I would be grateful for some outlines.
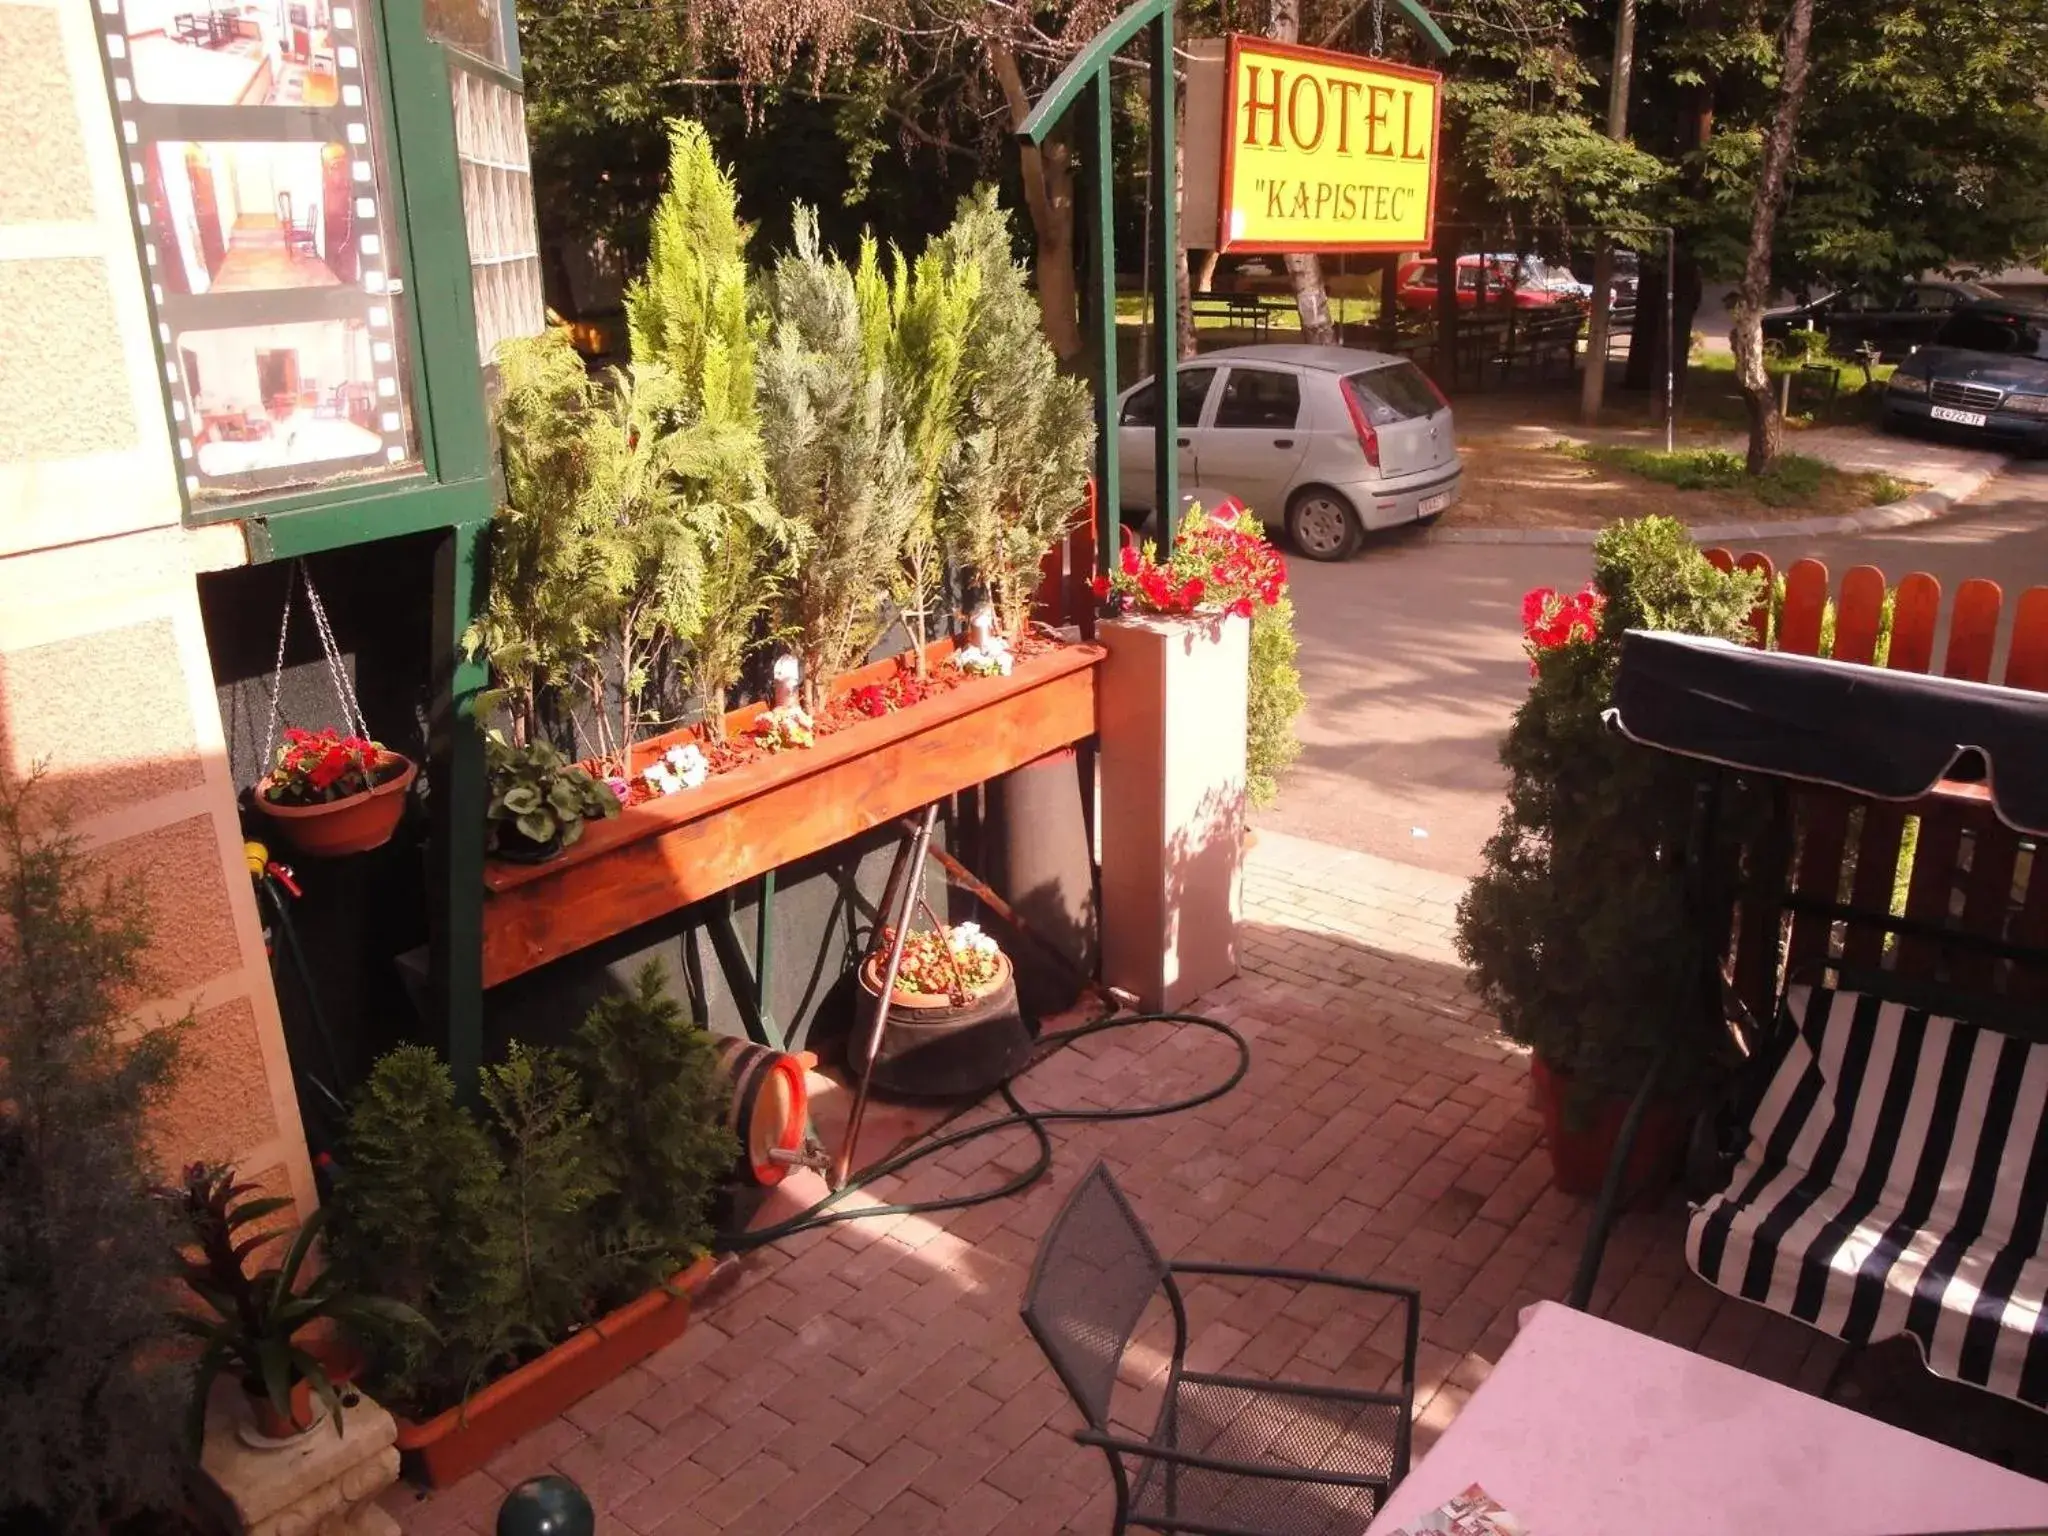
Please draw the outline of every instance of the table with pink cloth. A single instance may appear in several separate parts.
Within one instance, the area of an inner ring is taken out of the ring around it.
[[[1796,1530],[1802,1536],[1884,1536],[1963,1531],[2048,1530],[2048,1484],[1556,1303],[1542,1302],[1523,1311],[1519,1333],[1488,1379],[1392,1496],[1367,1536],[1388,1536],[1477,1482],[1535,1536],[1751,1536]]]

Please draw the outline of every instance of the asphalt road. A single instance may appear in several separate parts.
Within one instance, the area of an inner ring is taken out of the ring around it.
[[[1396,536],[1374,544],[1343,567],[1290,560],[1307,706],[1298,729],[1305,748],[1275,807],[1254,815],[1255,824],[1454,874],[1471,875],[1498,816],[1504,780],[1494,748],[1528,685],[1518,617],[1523,593],[1536,586],[1574,587],[1590,574],[1588,550],[1542,546],[1431,545]],[[1889,533],[1759,543],[1781,568],[1806,555],[1820,558],[1837,574],[1861,563],[1877,566],[1892,581],[1916,569],[1934,574],[1948,599],[1964,579],[1988,576],[2007,590],[2007,627],[2017,593],[2048,582],[2048,463],[2016,463],[1945,520]]]

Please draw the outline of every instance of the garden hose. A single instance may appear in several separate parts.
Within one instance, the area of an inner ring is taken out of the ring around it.
[[[1239,1084],[1251,1066],[1250,1043],[1229,1024],[1203,1015],[1179,1012],[1113,1014],[1077,1027],[1044,1035],[1030,1063],[999,1088],[1010,1113],[923,1140],[848,1178],[843,1185],[804,1211],[775,1224],[751,1231],[718,1233],[714,1240],[715,1251],[739,1253],[759,1248],[804,1231],[841,1222],[888,1216],[919,1215],[966,1208],[1019,1194],[1050,1172],[1054,1148],[1047,1126],[1062,1122],[1110,1122],[1158,1117],[1192,1109],[1221,1097]],[[1236,1064],[1223,1081],[1194,1095],[1165,1103],[1110,1109],[1029,1108],[1017,1098],[1012,1085],[1058,1050],[1101,1032],[1155,1022],[1204,1029],[1229,1039],[1238,1054]],[[848,1194],[943,1151],[1020,1126],[1028,1129],[1038,1145],[1032,1165],[998,1186],[965,1194],[915,1202],[834,1209]]]

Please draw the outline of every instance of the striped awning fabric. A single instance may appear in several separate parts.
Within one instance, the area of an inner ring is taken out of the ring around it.
[[[1751,1119],[1748,1145],[1727,1189],[1695,1208],[1687,1239],[1689,1262],[1710,1283],[1856,1344],[1911,1334],[1934,1372],[2046,1409],[2048,1402],[2048,1047],[1860,993],[1794,986],[1785,1001],[1798,1030]]]

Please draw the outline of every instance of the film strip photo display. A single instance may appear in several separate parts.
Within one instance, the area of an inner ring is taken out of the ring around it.
[[[92,0],[124,156],[187,502],[194,510],[343,480],[411,473],[419,466],[398,305],[403,289],[394,251],[367,67],[374,57],[364,4],[335,0]]]

